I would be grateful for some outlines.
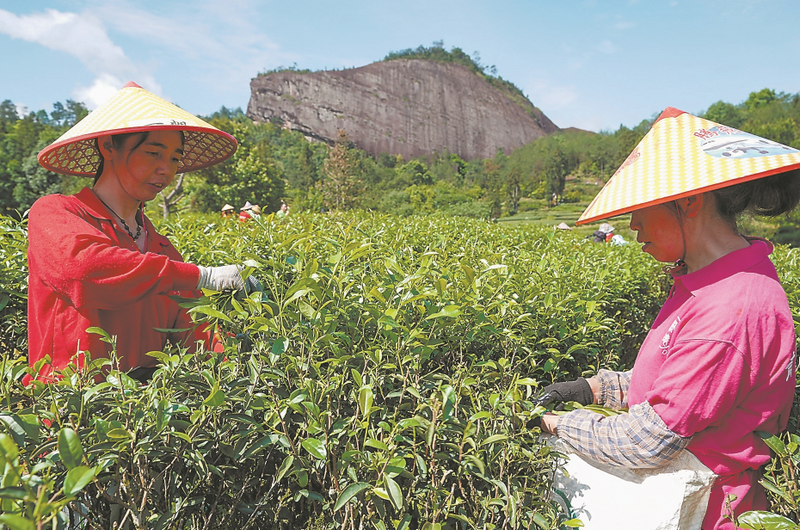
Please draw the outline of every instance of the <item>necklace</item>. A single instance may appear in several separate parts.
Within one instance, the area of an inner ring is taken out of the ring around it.
[[[135,241],[140,237],[141,233],[142,226],[136,220],[137,228],[135,237],[124,219],[120,216],[109,206],[95,193],[98,198],[106,207],[110,211],[120,220],[124,228],[130,237]]]

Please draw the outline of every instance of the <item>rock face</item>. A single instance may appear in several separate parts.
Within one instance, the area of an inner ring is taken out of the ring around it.
[[[499,89],[461,65],[414,59],[398,59],[340,71],[322,71],[313,73],[279,72],[254,78],[251,82],[251,94],[247,114],[252,120],[262,122],[277,118],[283,121],[284,126],[330,144],[336,139],[338,129],[344,129],[353,143],[373,156],[382,153],[400,154],[407,159],[437,151],[455,153],[467,160],[493,157],[499,147],[508,155],[513,149],[560,129],[526,99],[519,104],[504,90]]]

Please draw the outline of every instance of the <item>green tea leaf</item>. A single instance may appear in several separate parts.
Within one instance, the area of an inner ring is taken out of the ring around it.
[[[18,515],[0,515],[0,522],[7,526],[9,530],[35,530],[34,522],[30,521],[23,517]]]
[[[384,443],[376,439],[370,439],[365,442],[365,446],[386,451],[388,451],[388,446]]]
[[[364,386],[359,390],[358,399],[359,407],[361,411],[363,419],[364,418],[368,417],[372,407],[373,401],[373,394],[372,389],[368,386]]]
[[[452,513],[447,513],[447,518],[457,520],[467,524],[471,527],[475,526],[471,520],[467,517],[463,515],[454,513],[450,512]]]
[[[796,530],[799,525],[787,518],[777,514],[763,511],[748,511],[738,517],[738,526],[743,529],[754,530]]]
[[[210,306],[197,306],[188,311],[191,313],[199,313],[204,314],[211,317],[228,322],[231,322],[231,319],[222,313],[218,310]]]
[[[218,385],[215,384],[209,396],[204,400],[203,404],[210,407],[218,407],[224,404],[226,397],[225,392],[221,391]]]
[[[783,456],[787,456],[787,450],[785,445],[781,439],[773,434],[762,431],[755,431],[764,441],[769,447],[773,451],[778,455]]]
[[[400,432],[408,428],[416,427],[420,427],[421,423],[415,418],[407,418],[398,422],[397,427]]]
[[[293,455],[288,455],[284,460],[281,466],[278,470],[275,477],[275,481],[278,482],[283,478],[292,466],[294,461]]]
[[[403,495],[401,490],[398,484],[393,479],[386,476],[384,479],[386,490],[390,498],[390,501],[396,510],[401,510],[403,505]]]
[[[342,491],[333,507],[333,512],[337,511],[348,502],[348,501],[361,492],[370,487],[368,483],[359,482],[357,483],[351,484]]]
[[[477,467],[479,471],[482,475],[485,474],[485,464],[481,459],[474,455],[469,454],[463,457]]]
[[[3,488],[0,488],[0,499],[7,499],[24,501],[24,500],[28,499],[28,495],[25,489],[21,487],[7,487]]]
[[[106,331],[99,327],[90,327],[86,329],[86,333],[90,333],[99,335],[108,341],[111,341],[111,337]]]
[[[481,446],[499,442],[508,439],[508,436],[503,434],[497,434],[490,436],[481,442]]]
[[[444,404],[443,407],[443,420],[447,420],[451,418],[453,410],[455,405],[456,397],[454,389],[450,385],[446,385],[442,390],[442,395]]]
[[[75,431],[68,427],[60,429],[58,436],[58,449],[60,457],[65,466],[70,470],[80,465],[84,454],[79,437]]]
[[[90,482],[95,478],[95,470],[86,466],[79,466],[70,470],[67,474],[64,483],[63,489],[65,495],[71,496],[77,493]]]
[[[281,355],[288,349],[289,341],[287,338],[281,337],[274,341],[272,346],[271,351],[273,355]]]
[[[319,459],[323,460],[327,458],[327,453],[324,442],[319,440],[315,438],[309,438],[304,440],[301,445],[307,451],[313,456]]]

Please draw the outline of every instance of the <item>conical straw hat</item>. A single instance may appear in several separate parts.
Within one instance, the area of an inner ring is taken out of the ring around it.
[[[126,85],[106,103],[90,113],[52,144],[38,154],[39,163],[48,170],[64,174],[82,176],[94,176],[102,158],[96,146],[96,138],[102,135],[141,132],[157,130],[179,130],[185,133],[184,156],[178,168],[178,174],[211,166],[228,158],[237,150],[237,141],[233,136],[214,127],[202,120],[131,82]]]
[[[221,211],[232,211],[235,209],[234,206],[231,205],[226,203],[222,208]]]
[[[693,194],[705,192],[800,168],[800,151],[790,147],[701,118],[673,108],[667,108],[659,117],[645,136],[583,213],[576,224],[584,224],[631,212],[638,209],[679,199]]]

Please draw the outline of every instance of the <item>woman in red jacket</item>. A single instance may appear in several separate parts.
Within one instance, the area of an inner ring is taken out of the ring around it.
[[[95,185],[72,196],[48,195],[36,201],[29,212],[29,361],[32,366],[49,357],[39,369],[37,379],[51,381],[51,372],[73,363],[82,368],[86,351],[94,358],[108,356],[113,347],[86,329],[98,326],[114,337],[120,369],[146,380],[156,363],[146,352],[163,349],[167,341],[194,348],[201,342],[208,347],[212,346],[209,331],[192,324],[190,317],[169,295],[196,296],[200,287],[218,290],[244,288],[237,265],[203,267],[185,262],[167,238],[157,233],[142,207],[170,184],[178,171],[187,172],[212,165],[231,157],[238,144],[233,137],[130,82],[106,104],[94,111],[39,154],[39,162],[45,168],[63,174],[95,177]]]

